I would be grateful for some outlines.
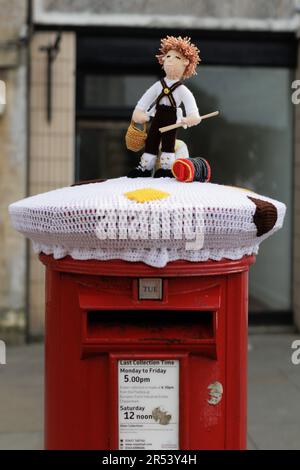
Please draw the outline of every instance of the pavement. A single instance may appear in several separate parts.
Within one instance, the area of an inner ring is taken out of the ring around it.
[[[300,334],[250,334],[249,339],[248,396],[248,449],[267,449],[300,450],[300,365],[293,365],[291,359],[292,352],[291,345],[294,340],[300,340]],[[0,365],[0,450],[43,449],[43,344],[33,344],[11,347],[7,348],[6,365]]]

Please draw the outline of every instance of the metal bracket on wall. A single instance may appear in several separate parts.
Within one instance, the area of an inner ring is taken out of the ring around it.
[[[47,54],[47,120],[49,124],[52,119],[52,65],[60,50],[59,46],[61,41],[61,32],[58,32],[55,40],[53,44],[49,44],[48,46],[41,46],[39,49]]]

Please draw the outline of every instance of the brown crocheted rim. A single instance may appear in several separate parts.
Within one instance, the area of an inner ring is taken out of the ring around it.
[[[95,179],[91,180],[85,180],[76,182],[69,186],[72,186],[70,187],[77,186],[86,184],[97,183],[104,182],[108,180],[106,179]]]
[[[253,218],[253,221],[256,226],[257,230],[257,238],[267,233],[273,229],[276,223],[278,216],[278,214],[276,206],[270,202],[259,199],[254,197],[246,196],[255,204],[256,208]]]

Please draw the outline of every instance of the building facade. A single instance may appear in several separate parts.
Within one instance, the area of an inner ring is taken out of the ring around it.
[[[28,3],[30,11],[28,49],[28,127],[23,138],[28,139],[27,154],[27,184],[8,197],[10,201],[18,199],[23,187],[25,195],[36,194],[80,180],[102,177],[106,178],[124,175],[138,158],[126,150],[123,141],[133,107],[143,91],[160,76],[161,70],[155,60],[160,38],[167,34],[190,35],[200,48],[202,59],[197,76],[189,80],[189,86],[194,93],[201,114],[220,109],[221,118],[179,135],[188,145],[192,157],[202,155],[211,162],[214,182],[242,186],[285,202],[288,208],[284,228],[262,246],[250,278],[250,319],[255,324],[294,324],[300,327],[300,110],[292,101],[292,84],[300,75],[298,55],[298,32],[300,25],[299,2],[292,0],[253,1],[179,0],[141,2],[137,0],[36,0]],[[23,273],[27,265],[27,287],[20,297],[26,299],[28,333],[33,337],[43,333],[43,296],[44,290],[43,267],[27,245],[27,258],[22,251]],[[10,289],[17,289],[15,278],[8,281]],[[23,242],[14,234],[19,251]],[[2,305],[11,303],[2,297]]]

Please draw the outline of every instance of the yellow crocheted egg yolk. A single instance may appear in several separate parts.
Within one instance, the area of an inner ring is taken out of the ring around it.
[[[142,203],[149,201],[161,199],[171,196],[170,195],[169,193],[154,189],[150,188],[143,188],[137,190],[125,193],[124,192],[124,196],[131,200]]]

